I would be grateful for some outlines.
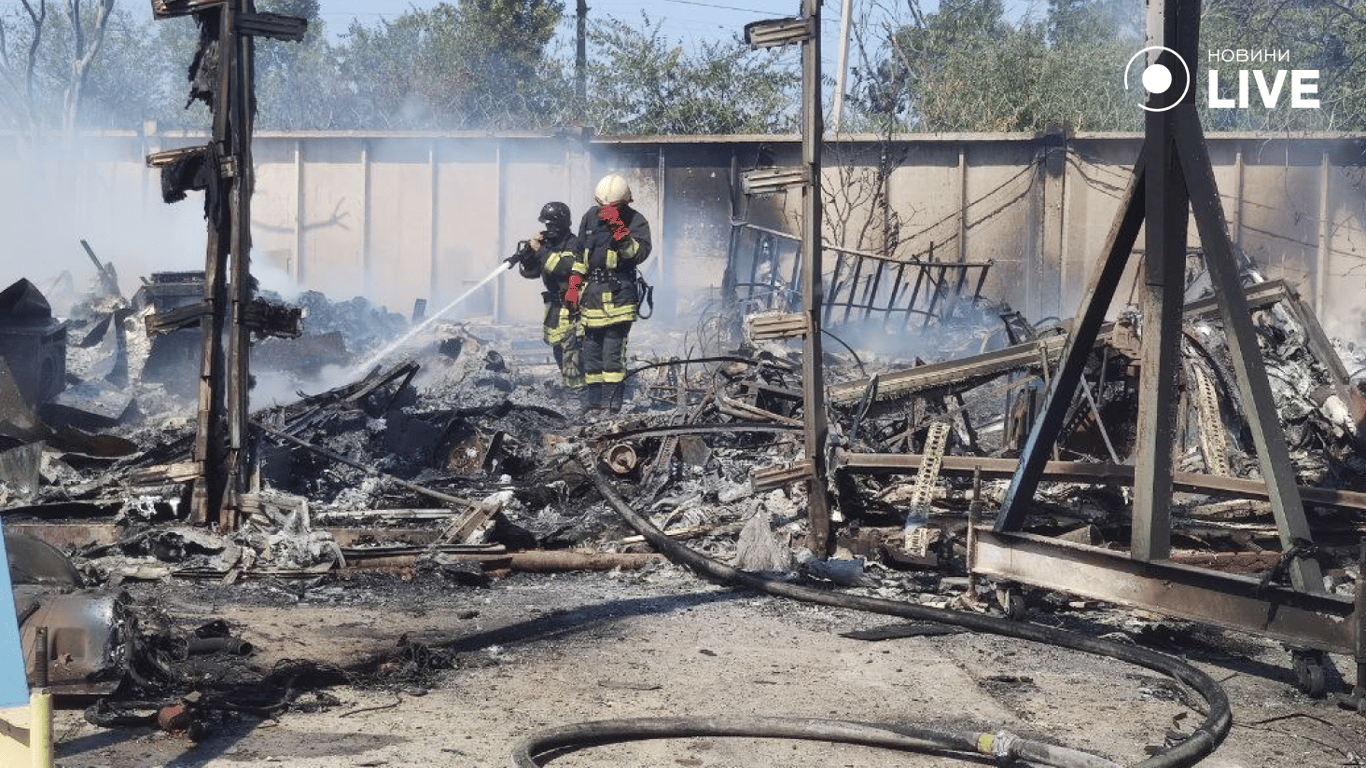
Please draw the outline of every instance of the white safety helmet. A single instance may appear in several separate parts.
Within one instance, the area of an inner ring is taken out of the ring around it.
[[[632,202],[633,198],[629,185],[625,178],[620,175],[613,173],[605,176],[599,181],[595,189],[595,200],[598,205],[607,205]]]

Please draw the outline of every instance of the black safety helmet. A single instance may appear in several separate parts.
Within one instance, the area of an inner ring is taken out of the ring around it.
[[[538,219],[548,230],[558,232],[568,232],[571,227],[571,216],[569,207],[561,202],[549,202],[543,206]]]

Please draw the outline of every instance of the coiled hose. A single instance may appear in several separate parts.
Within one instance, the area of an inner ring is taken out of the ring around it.
[[[658,552],[708,578],[773,595],[813,603],[965,627],[972,630],[1068,648],[1135,664],[1164,674],[1194,689],[1209,704],[1207,716],[1188,738],[1136,764],[1133,768],[1181,768],[1194,765],[1217,748],[1231,727],[1231,712],[1226,694],[1216,680],[1179,659],[1145,649],[1031,624],[889,600],[821,591],[746,572],[714,560],[670,539],[644,516],[631,508],[597,467],[596,457],[586,456],[584,463],[600,493]],[[564,726],[532,735],[519,744],[512,755],[515,768],[538,768],[533,756],[547,750],[641,739],[710,735],[817,739],[825,741],[850,741],[836,736],[858,737],[854,743],[905,749],[930,749],[992,754],[1003,758],[1013,756],[1063,768],[1093,768],[1116,764],[1087,753],[1021,739],[1012,735],[938,731],[894,725],[777,718],[767,719],[738,719],[680,718],[602,721]]]

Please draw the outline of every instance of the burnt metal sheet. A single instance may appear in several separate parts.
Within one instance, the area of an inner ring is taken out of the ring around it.
[[[30,605],[37,604],[21,623],[20,632],[30,681],[42,679],[34,650],[38,642],[38,630],[43,627],[47,630],[46,681],[56,694],[102,695],[112,692],[120,683],[123,675],[110,672],[119,667],[118,638],[116,628],[121,622],[122,608],[113,597],[81,592],[67,594],[35,593],[36,587],[16,587],[16,604],[22,599]]]
[[[79,573],[69,559],[49,543],[33,537],[8,532],[3,535],[10,577],[14,585],[53,585],[61,587],[81,587],[83,583]]]
[[[130,410],[134,399],[132,395],[117,389],[102,380],[85,381],[63,392],[46,404],[43,410],[44,417],[51,423],[75,426],[79,428],[102,429],[118,424]]]
[[[22,279],[0,292],[0,355],[8,364],[14,381],[28,404],[38,404],[60,392],[65,385],[65,365],[68,324],[53,317],[47,300],[37,288],[27,280]]]
[[[1353,600],[1343,596],[1303,593],[1277,586],[1262,586],[1258,579],[1210,571],[1169,562],[1141,562],[1123,553],[1027,534],[993,532],[989,526],[976,526],[973,550],[970,555],[974,573],[1005,581],[1014,581],[1232,629],[1256,633],[1299,646],[1349,654],[1356,649]]]
[[[42,443],[35,442],[10,448],[5,450],[0,450],[0,482],[25,494],[35,493],[39,490],[42,449]]]

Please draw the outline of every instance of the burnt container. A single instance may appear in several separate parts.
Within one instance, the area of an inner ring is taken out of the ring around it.
[[[67,324],[53,317],[50,305],[39,289],[26,279],[20,279],[0,293],[0,357],[5,360],[20,391],[30,405],[38,405],[60,393],[65,387]]]

